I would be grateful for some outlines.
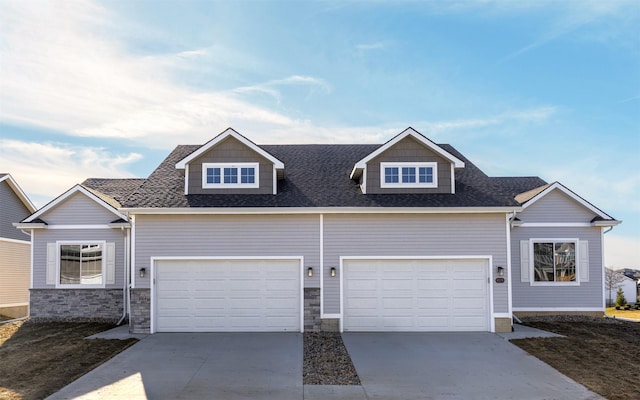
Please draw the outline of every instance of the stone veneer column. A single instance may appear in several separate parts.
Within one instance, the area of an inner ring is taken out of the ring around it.
[[[133,333],[150,333],[150,289],[131,289],[130,296],[130,331]]]
[[[304,288],[304,332],[315,332],[321,330],[320,309],[320,288]]]

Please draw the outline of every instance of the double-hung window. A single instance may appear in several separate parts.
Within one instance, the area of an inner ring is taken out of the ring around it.
[[[202,168],[202,184],[203,188],[255,188],[259,187],[258,179],[259,171],[259,163],[203,163]]]
[[[433,162],[381,162],[380,168],[381,187],[426,188],[437,188],[437,163]]]

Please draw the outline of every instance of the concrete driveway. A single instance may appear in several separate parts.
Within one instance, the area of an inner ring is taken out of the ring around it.
[[[302,379],[303,337],[298,333],[158,333],[149,336],[48,398],[51,399],[243,399],[303,399]]]
[[[489,333],[345,333],[343,338],[361,380],[362,386],[302,386],[303,336],[297,333],[158,333],[147,337],[112,359],[51,396],[49,400],[70,399],[250,399],[360,400],[377,399],[393,400],[428,399],[550,399],[593,400],[601,398],[510,343],[502,337]]]
[[[603,398],[561,374],[551,367],[525,352],[498,335],[487,333],[344,333],[343,339],[360,378],[367,399],[403,400],[416,399],[519,399],[594,400]]]

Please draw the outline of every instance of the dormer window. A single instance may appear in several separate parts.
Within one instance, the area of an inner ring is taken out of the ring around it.
[[[437,188],[437,163],[433,162],[423,162],[419,163],[411,162],[382,162],[380,165],[380,179],[382,188]]]
[[[202,163],[202,188],[259,188],[258,178],[259,174],[259,163]]]

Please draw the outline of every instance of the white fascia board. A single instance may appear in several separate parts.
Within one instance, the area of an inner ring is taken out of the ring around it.
[[[353,176],[357,168],[358,169],[364,169],[367,162],[376,157],[400,141],[408,136],[411,136],[427,147],[452,163],[455,168],[465,168],[465,163],[442,148],[412,128],[409,127],[367,156],[356,163],[351,175]]]
[[[29,211],[30,213],[34,213],[37,209],[37,208],[31,201],[25,193],[9,173],[0,178],[0,183],[6,181],[8,185]]]
[[[80,192],[107,210],[123,220],[128,220],[127,216],[121,213],[116,209],[77,183],[76,185],[61,195],[24,220],[23,222],[31,222],[40,216],[58,205],[75,193]]]
[[[520,211],[520,208],[508,207],[458,207],[446,208],[442,207],[424,208],[394,208],[372,207],[328,207],[324,208],[320,207],[316,208],[310,207],[273,207],[271,208],[122,208],[121,211],[131,215],[272,215],[295,214],[498,214],[511,213],[514,211]]]
[[[522,209],[524,210],[554,190],[559,190],[583,206],[588,209],[602,218],[607,220],[614,221],[615,219],[604,212],[560,183],[559,182],[555,182],[522,205]]]
[[[28,229],[42,229],[46,228],[47,225],[44,223],[12,223],[12,224],[15,228],[23,230]]]
[[[185,158],[181,160],[175,165],[176,169],[185,169],[187,164],[207,151],[223,140],[230,136],[233,137],[274,164],[274,169],[284,169],[284,163],[273,156],[254,143],[231,128],[227,128],[227,129],[189,155]]]
[[[618,225],[622,223],[622,221],[620,220],[607,220],[603,221],[596,221],[590,224],[591,226],[600,227],[613,227]]]

